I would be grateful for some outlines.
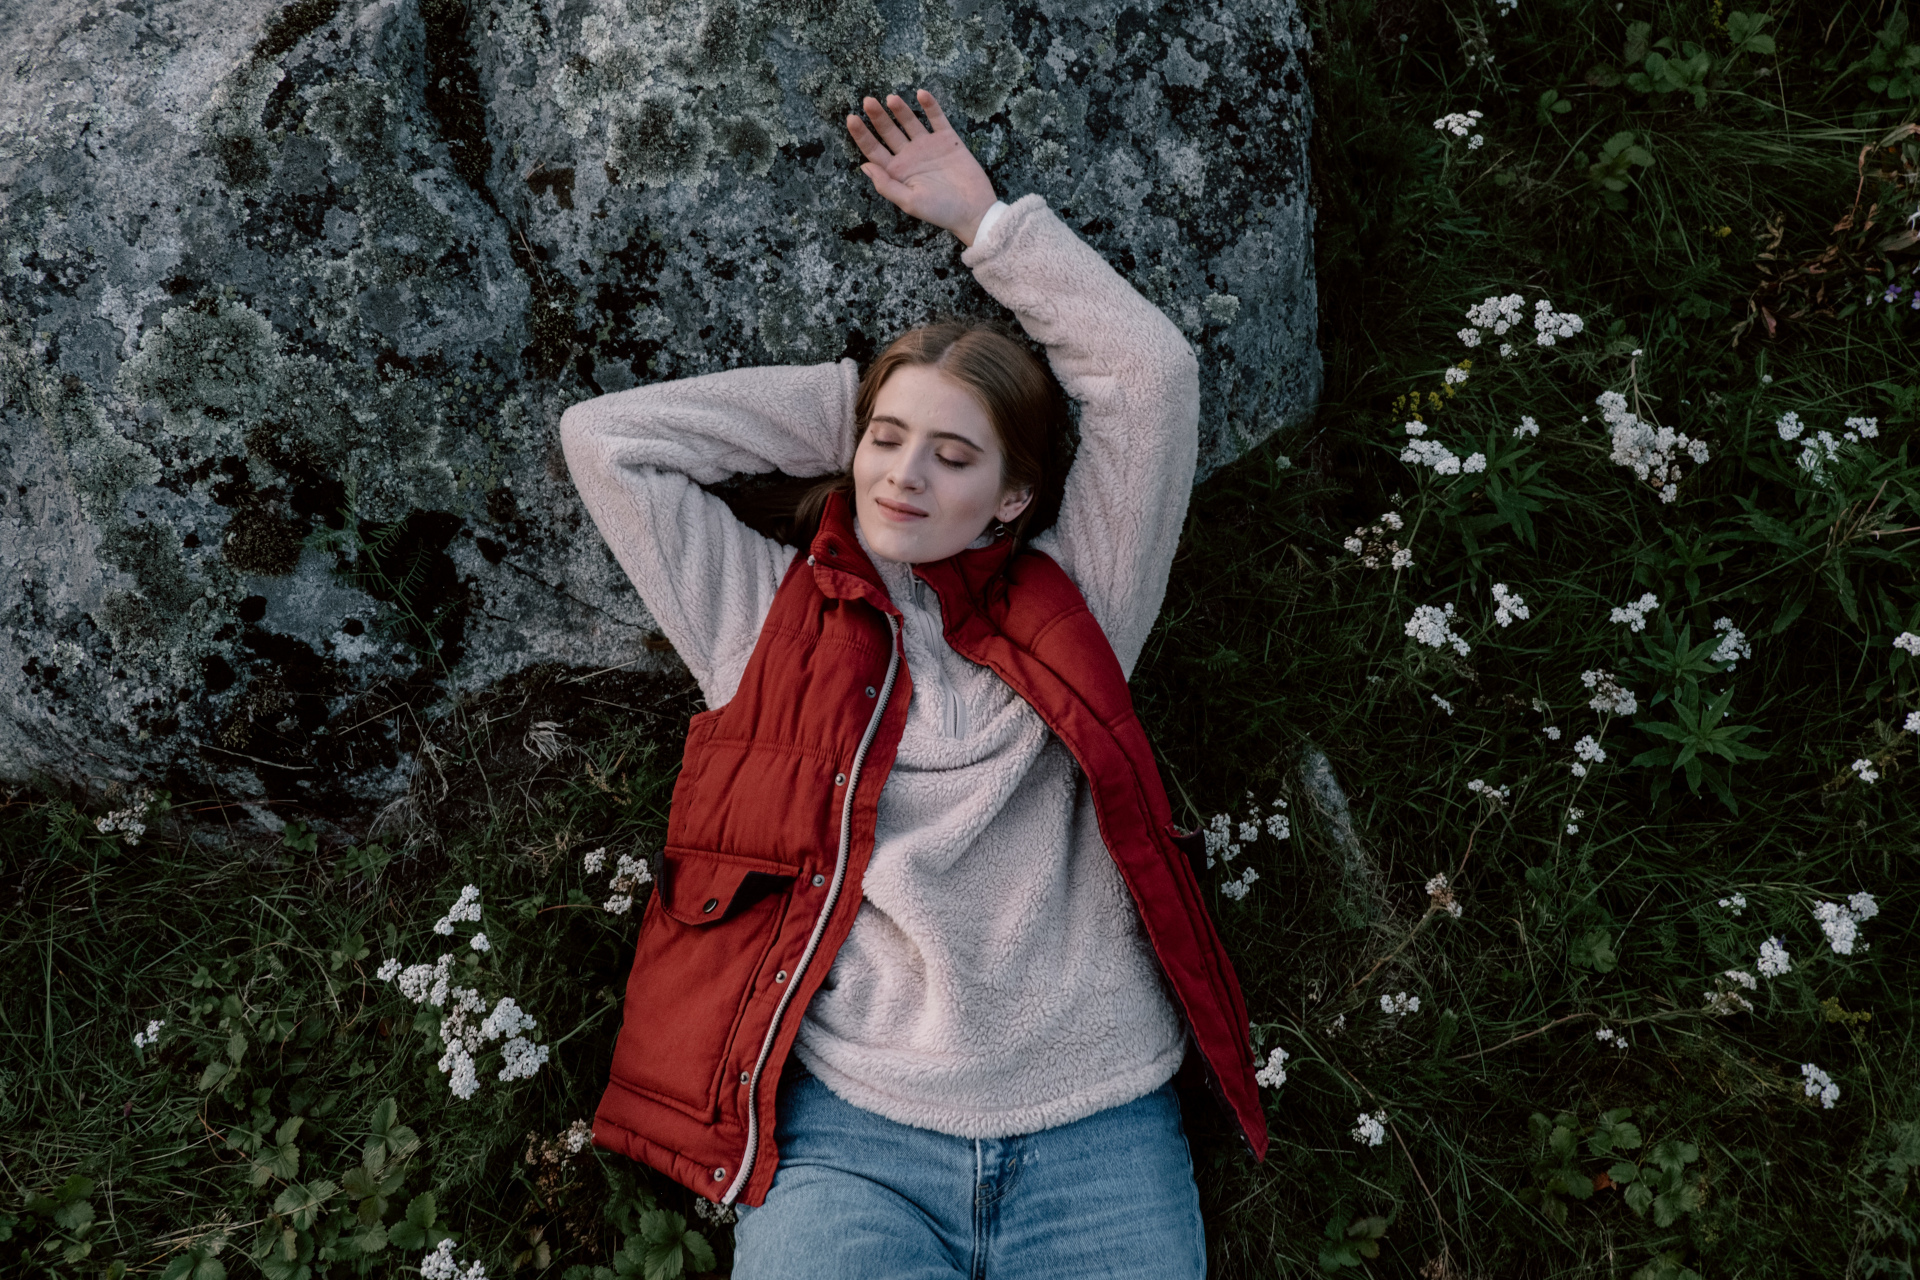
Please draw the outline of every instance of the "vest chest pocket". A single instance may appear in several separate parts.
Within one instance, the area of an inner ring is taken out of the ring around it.
[[[647,910],[627,988],[622,1030],[611,1069],[624,1083],[711,1123],[724,1084],[753,1063],[735,1064],[733,1057],[756,1054],[775,1001],[766,999],[759,1018],[748,1018],[757,978],[786,928],[796,867],[731,855],[669,847],[662,858],[660,882]],[[742,1025],[751,1022],[752,1034],[742,1037]],[[803,933],[812,922],[796,921]]]

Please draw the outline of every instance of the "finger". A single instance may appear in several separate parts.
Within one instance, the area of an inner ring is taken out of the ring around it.
[[[908,187],[892,178],[877,164],[862,165],[861,170],[872,182],[877,194],[904,211],[912,212],[906,208],[906,202],[911,196],[911,191]]]
[[[899,124],[908,139],[923,136],[930,132],[903,98],[896,94],[888,96],[887,106],[890,113]]]
[[[865,124],[858,116],[849,114],[846,118],[847,127],[856,146],[868,160],[883,164],[891,158],[891,154],[874,136]]]
[[[921,109],[925,112],[934,132],[944,130],[956,132],[933,94],[924,88],[916,92]]]
[[[870,96],[863,100],[863,109],[875,134],[891,151],[897,152],[907,145],[908,139],[889,115],[878,100]]]

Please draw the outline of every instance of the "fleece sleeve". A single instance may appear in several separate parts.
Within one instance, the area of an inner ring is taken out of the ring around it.
[[[850,463],[856,378],[854,361],[831,364],[741,369],[641,387],[583,401],[566,410],[560,425],[561,443],[574,482],[593,521],[659,626],[694,675],[710,708],[732,699],[782,578],[797,551],[762,537],[736,520],[723,501],[698,487],[736,474],[778,471],[800,477],[836,473]]]
[[[962,257],[984,289],[1012,311],[1029,334],[1046,347],[1051,365],[1065,391],[1081,405],[1081,438],[1057,523],[1033,542],[1053,556],[1077,584],[1127,673],[1132,672],[1159,610],[1186,513],[1197,454],[1198,365],[1179,329],[1058,218],[1038,195],[1028,195],[1007,208]]]

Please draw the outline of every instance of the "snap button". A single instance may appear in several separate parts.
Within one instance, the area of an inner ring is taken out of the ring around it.
[[[829,555],[837,557],[838,553],[837,546],[829,545],[828,549]]]
[[[716,1167],[713,1172],[713,1180],[717,1182],[724,1181],[726,1174],[726,1169],[723,1167]]]
[[[742,1084],[746,1084],[750,1082],[750,1072],[742,1071],[739,1076],[739,1082]]]
[[[812,566],[816,565],[816,560],[814,556],[810,554],[807,558],[807,565]]]
[[[816,888],[825,884],[825,876],[822,874],[815,874],[812,878],[812,883]]]
[[[834,780],[834,786],[840,786],[844,785],[846,780],[844,773],[836,773]]]
[[[876,688],[870,685],[865,688],[865,695],[870,698],[876,697]]]
[[[781,970],[776,973],[775,978],[776,983],[784,983],[787,979],[788,975],[785,970]]]
[[[702,910],[703,914],[713,912],[718,904],[717,898],[711,898],[703,905]]]

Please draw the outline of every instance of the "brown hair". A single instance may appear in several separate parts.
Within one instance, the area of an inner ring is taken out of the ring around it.
[[[1025,343],[991,321],[947,317],[909,331],[896,338],[865,370],[858,390],[855,409],[855,448],[868,428],[879,391],[895,370],[908,365],[931,366],[966,386],[983,406],[1003,449],[1003,485],[1033,488],[1034,498],[1014,520],[1003,525],[995,520],[996,535],[1015,539],[1014,556],[1022,543],[1050,527],[1056,518],[1074,450],[1067,399],[1048,368]],[[795,509],[795,526],[804,546],[817,528],[829,493],[853,494],[851,470],[811,486],[800,498]]]

